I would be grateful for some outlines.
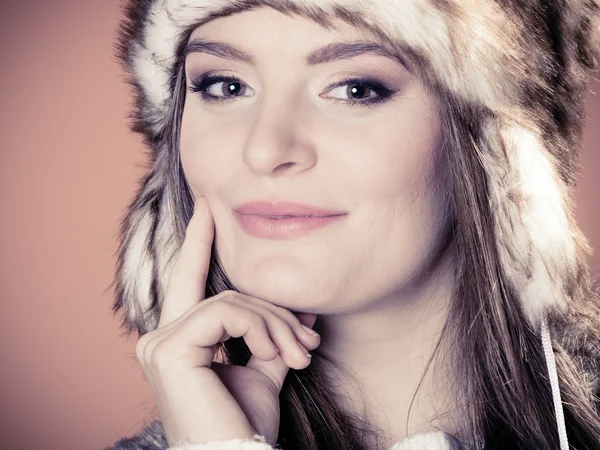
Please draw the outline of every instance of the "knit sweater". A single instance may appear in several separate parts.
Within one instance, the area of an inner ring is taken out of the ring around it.
[[[185,443],[175,447],[169,447],[164,432],[161,422],[157,420],[153,422],[138,434],[132,437],[119,439],[113,446],[103,450],[272,450],[272,446],[265,442],[264,436],[254,435],[254,439],[233,439],[217,441],[212,441],[200,444]],[[429,432],[410,436],[394,444],[389,450],[450,450],[449,441],[443,432]]]

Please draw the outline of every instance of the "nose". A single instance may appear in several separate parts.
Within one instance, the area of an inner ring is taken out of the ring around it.
[[[285,103],[282,95],[277,99],[270,99],[264,98],[257,112],[255,120],[251,127],[244,146],[243,157],[245,164],[255,172],[264,175],[272,175],[276,173],[297,174],[309,169],[315,165],[317,160],[316,148],[310,140],[311,133],[303,124],[301,107],[288,99]]]

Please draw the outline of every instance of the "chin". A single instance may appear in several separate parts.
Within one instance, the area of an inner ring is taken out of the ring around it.
[[[267,301],[275,305],[283,307],[292,311],[310,312],[309,310],[313,308],[321,309],[320,305],[327,304],[326,299],[321,299],[315,298],[315,288],[316,286],[314,277],[305,277],[279,270],[265,272],[247,271],[242,277],[235,277],[234,284],[241,293]]]

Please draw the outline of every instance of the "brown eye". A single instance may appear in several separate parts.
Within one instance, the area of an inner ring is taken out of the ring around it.
[[[375,79],[367,77],[359,77],[345,80],[333,84],[325,88],[329,95],[321,97],[330,98],[351,106],[370,106],[379,103],[387,102],[397,91],[389,88],[379,81]]]
[[[348,85],[346,92],[347,96],[350,98],[358,99],[369,98],[371,93],[375,92],[369,87],[365,85],[355,84],[351,84],[353,85]]]
[[[236,81],[222,81],[224,82],[215,83],[209,87],[208,91],[210,91],[210,87],[215,86],[222,83],[221,93],[225,96],[237,96],[242,95],[245,90],[246,86]]]
[[[197,80],[193,80],[188,90],[191,92],[199,92],[203,100],[216,102],[221,101],[232,100],[238,97],[252,96],[252,90],[238,79],[230,76],[221,76],[207,75]],[[250,90],[250,94],[246,93]]]

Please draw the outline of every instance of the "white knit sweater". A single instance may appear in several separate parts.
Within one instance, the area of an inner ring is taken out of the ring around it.
[[[256,435],[254,440],[242,439],[234,439],[222,441],[213,441],[201,444],[195,444],[185,443],[181,446],[171,447],[167,450],[271,450],[274,448],[266,443],[262,436]],[[443,432],[431,432],[429,433],[423,433],[408,437],[394,444],[389,450],[450,450],[449,443]]]

